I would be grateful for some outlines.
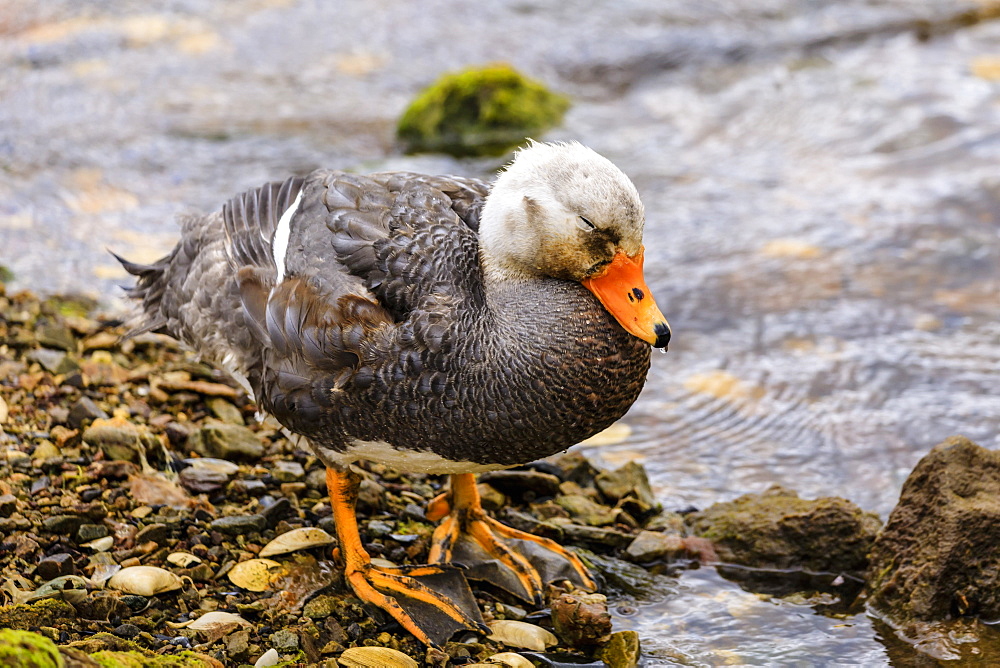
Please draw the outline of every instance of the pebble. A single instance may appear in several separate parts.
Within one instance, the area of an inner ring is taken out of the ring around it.
[[[572,544],[579,542],[585,544],[615,548],[624,547],[632,541],[632,535],[612,528],[587,526],[569,523],[562,525],[566,540]]]
[[[35,575],[45,580],[51,580],[58,577],[68,575],[76,575],[76,570],[72,556],[66,553],[59,553],[44,557],[36,566]]]
[[[75,362],[63,351],[44,348],[33,351],[27,355],[27,359],[37,362],[48,371],[53,374],[65,374],[70,373],[78,368]]]
[[[264,453],[264,446],[260,438],[247,427],[219,422],[212,422],[189,434],[187,448],[203,456],[225,459],[254,461],[260,459]]]
[[[196,494],[209,494],[218,491],[227,485],[229,481],[229,475],[218,471],[188,467],[181,471],[179,475],[179,480],[181,485],[190,492]]]
[[[265,506],[261,514],[264,518],[268,527],[274,528],[280,521],[293,513],[294,509],[290,501],[286,497],[282,497]]]
[[[221,421],[228,424],[243,426],[245,424],[242,413],[239,409],[230,402],[223,398],[219,397],[213,397],[206,400],[206,405],[215,417]]]
[[[294,632],[287,629],[282,629],[270,635],[270,640],[273,648],[280,652],[293,652],[299,649],[299,636]]]
[[[119,637],[131,640],[136,637],[141,633],[141,629],[136,625],[129,623],[124,623],[113,629],[112,633]]]
[[[105,419],[109,417],[107,413],[103,410],[91,399],[85,396],[71,406],[67,419],[68,423],[72,428],[77,429],[81,428],[85,422],[101,418]]]
[[[103,525],[86,523],[80,526],[76,533],[76,539],[77,543],[84,543],[104,537],[108,535],[108,528]]]
[[[9,517],[17,508],[17,500],[15,496],[11,494],[0,495],[0,517]]]
[[[305,477],[305,471],[300,463],[292,461],[280,460],[274,463],[271,474],[274,478],[280,482],[292,482],[300,480]]]
[[[135,539],[136,543],[141,545],[146,542],[153,542],[159,545],[163,545],[169,534],[169,529],[166,524],[158,523],[153,523],[144,527],[136,534]]]
[[[263,515],[256,514],[254,515],[241,515],[221,517],[211,522],[210,529],[228,535],[237,535],[263,531],[267,526],[267,521]]]
[[[84,518],[77,515],[55,515],[45,518],[42,522],[43,529],[47,532],[61,534],[76,534],[85,521]]]
[[[534,471],[526,471],[508,470],[487,472],[480,475],[479,482],[488,484],[504,494],[529,501],[544,497],[555,496],[559,491],[560,480],[556,475]]]

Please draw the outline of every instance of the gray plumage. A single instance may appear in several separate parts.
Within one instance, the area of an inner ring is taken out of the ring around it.
[[[186,220],[178,246],[166,257],[150,266],[123,263],[139,279],[131,295],[141,300],[146,329],[158,329],[185,342],[205,358],[246,379],[260,407],[292,431],[306,437],[329,466],[371,456],[384,457],[364,442],[387,442],[398,454],[392,464],[455,473],[463,468],[435,462],[423,455],[432,453],[445,462],[469,462],[469,469],[509,467],[553,454],[601,430],[622,416],[639,394],[649,365],[649,345],[626,332],[588,290],[573,280],[518,276],[492,281],[484,273],[478,232],[489,185],[473,179],[400,173],[356,174],[319,170],[305,177],[267,185],[234,198],[218,213]],[[281,217],[301,193],[300,201],[290,220],[282,281],[278,282],[275,236]]]

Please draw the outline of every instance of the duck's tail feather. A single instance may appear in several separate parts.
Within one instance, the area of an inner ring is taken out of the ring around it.
[[[166,329],[168,320],[161,310],[162,297],[167,286],[167,270],[177,252],[176,247],[171,253],[151,264],[147,265],[132,262],[109,250],[111,254],[129,274],[137,277],[136,285],[130,287],[123,286],[127,295],[141,303],[141,312],[127,324],[131,327],[121,340],[126,340],[147,332],[160,332],[171,334]]]

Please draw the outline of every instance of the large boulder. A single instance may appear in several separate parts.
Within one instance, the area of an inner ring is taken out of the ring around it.
[[[989,621],[1000,619],[1000,452],[987,450],[960,436],[955,436],[934,447],[917,465],[904,484],[899,501],[872,549],[870,576],[867,587],[868,605],[881,617],[898,627],[915,622],[945,620],[967,615]]]

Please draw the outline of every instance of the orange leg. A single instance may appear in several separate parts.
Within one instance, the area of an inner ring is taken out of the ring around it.
[[[343,471],[327,468],[326,477],[341,555],[345,562],[345,578],[358,597],[383,609],[425,645],[435,645],[416,620],[399,601],[409,599],[432,606],[452,619],[460,626],[476,631],[484,631],[483,625],[449,599],[416,580],[420,576],[440,574],[450,568],[446,566],[422,566],[387,568],[375,568],[361,542],[355,512],[360,476],[349,469]]]
[[[584,586],[592,590],[596,589],[596,585],[579,557],[552,540],[511,528],[488,516],[483,509],[473,474],[452,474],[451,479],[451,490],[447,495],[436,497],[428,507],[428,518],[433,520],[446,517],[434,532],[429,559],[430,563],[443,563],[451,561],[453,548],[458,539],[467,537],[476,543],[481,549],[513,571],[528,597],[538,603],[542,600],[543,584],[536,568],[524,557],[504,542],[503,538],[531,541],[564,559],[570,564]]]

